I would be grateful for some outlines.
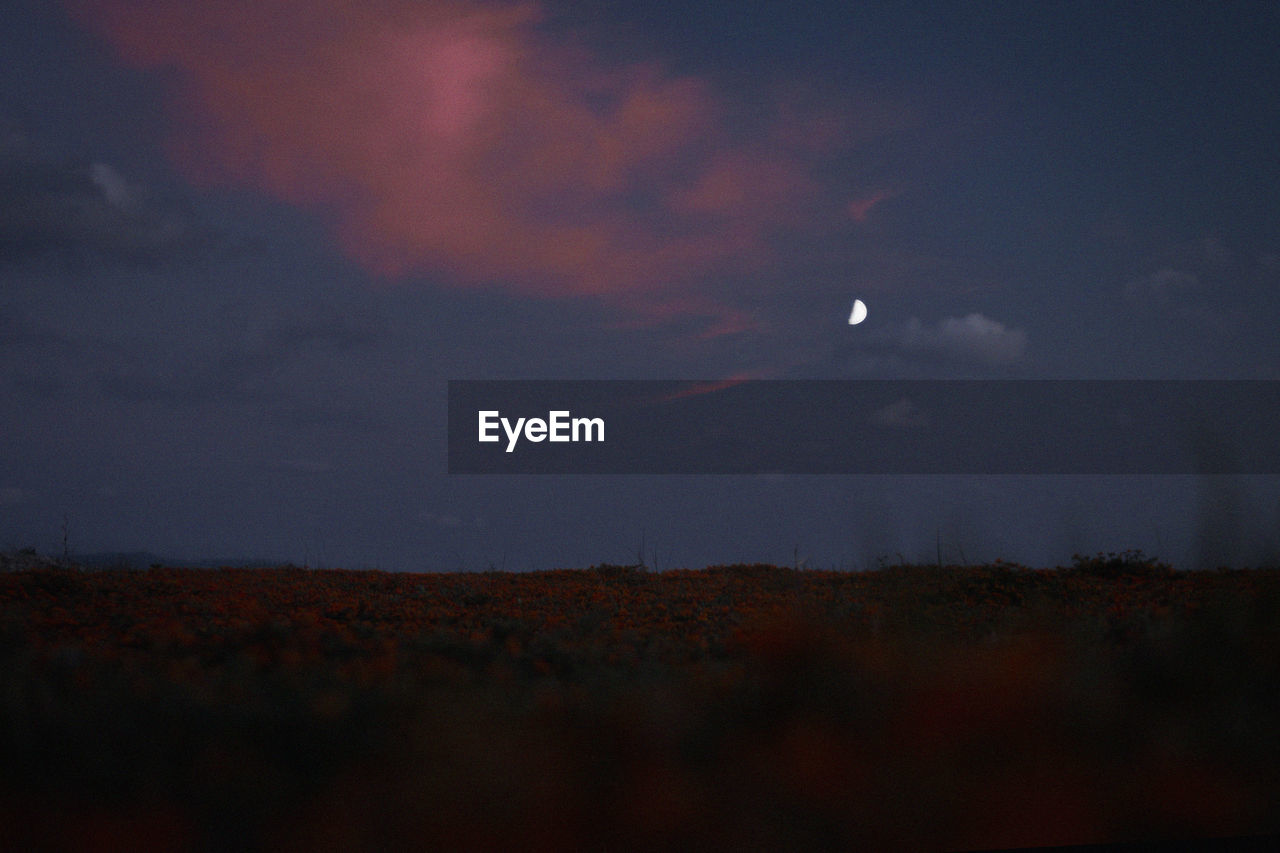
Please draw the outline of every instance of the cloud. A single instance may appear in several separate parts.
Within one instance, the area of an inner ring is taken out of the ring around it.
[[[1166,267],[1149,275],[1134,279],[1126,283],[1123,289],[1124,298],[1134,302],[1154,302],[1165,304],[1184,297],[1199,290],[1201,286],[1199,277],[1194,273]]]
[[[928,425],[928,420],[924,412],[912,401],[905,397],[872,413],[870,420],[873,424],[884,427],[919,427]]]
[[[10,122],[7,130],[0,130],[0,262],[23,261],[38,257],[110,259],[135,263],[156,261],[190,251],[198,242],[191,218],[172,204],[163,202],[126,178],[113,166],[100,162],[88,163],[49,159],[38,154],[30,140]]]
[[[1205,274],[1173,267],[1161,267],[1151,274],[1127,281],[1122,289],[1122,294],[1134,316],[1147,323],[1154,323],[1163,328],[1171,321],[1195,325],[1199,330],[1228,335],[1233,327],[1240,328],[1243,320],[1238,311],[1229,307],[1223,291],[1224,280],[1230,280],[1228,262],[1229,256],[1224,250],[1216,255],[1204,253],[1198,266]],[[1247,283],[1243,276],[1230,282],[1230,287],[1238,288]]]
[[[312,475],[327,473],[332,470],[332,465],[326,461],[302,458],[277,459],[271,466],[273,470],[289,473]]]
[[[713,393],[739,385],[758,377],[746,372],[741,372],[723,380],[691,383],[677,391],[658,398],[656,402],[664,403],[695,396]]]
[[[184,362],[157,362],[151,353],[140,354],[130,360],[113,364],[98,375],[98,387],[108,396],[132,402],[157,402],[175,406],[199,404],[215,401],[248,402],[278,399],[302,391],[297,380],[314,383],[319,375],[332,396],[332,375],[295,370],[305,359],[328,359],[375,347],[380,339],[380,323],[371,316],[341,312],[329,307],[315,307],[304,315],[284,321],[270,320],[250,331],[244,341],[215,353],[195,352]]]
[[[268,364],[263,360],[237,354],[222,356],[211,364],[157,369],[151,365],[115,367],[103,372],[99,378],[99,388],[107,396],[131,402],[156,402],[171,405],[188,405],[205,403],[215,400],[246,402],[271,399],[267,388]]]
[[[811,201],[821,190],[809,173],[835,139],[817,146],[814,133],[796,143],[782,102],[770,118],[737,119],[706,79],[668,72],[658,63],[609,64],[572,39],[548,37],[540,6],[459,0],[441,2],[316,0],[309,3],[226,2],[65,0],[79,19],[105,36],[129,65],[172,72],[177,94],[169,155],[188,179],[200,185],[249,187],[328,216],[340,249],[369,269],[391,279],[422,276],[456,287],[500,288],[537,296],[599,296],[649,317],[705,315],[713,329],[735,329],[750,321],[719,298],[694,292],[701,281],[756,274],[773,259],[771,237],[813,215]]]
[[[465,527],[479,530],[484,528],[485,524],[484,519],[477,515],[469,522],[458,515],[453,513],[434,513],[430,511],[423,511],[419,517],[426,522],[443,528],[457,530]]]
[[[333,352],[346,352],[375,345],[385,332],[381,320],[373,314],[325,305],[312,306],[304,315],[285,322],[274,322],[257,332],[253,344],[254,348],[282,357],[288,357],[305,350],[319,350]]]
[[[849,214],[858,223],[866,222],[872,210],[882,202],[895,197],[898,193],[881,191],[866,197],[853,200],[848,205]]]
[[[1003,324],[980,313],[972,313],[962,318],[946,318],[933,327],[926,327],[913,316],[900,333],[899,342],[902,349],[909,352],[936,353],[962,360],[994,365],[1006,365],[1020,361],[1026,353],[1027,337],[1023,330],[1009,329]]]
[[[103,163],[93,163],[89,170],[91,182],[101,191],[107,203],[121,211],[126,213],[137,207],[138,199],[138,188],[133,186],[111,166]]]
[[[1024,368],[1028,349],[1028,335],[1024,330],[1008,327],[1003,323],[976,312],[962,317],[948,317],[928,326],[914,316],[900,324],[882,324],[869,329],[864,323],[822,357],[794,363],[785,373],[791,378],[846,378],[850,377],[907,378],[979,378],[989,373],[1001,375]],[[901,400],[882,413],[882,418],[910,417],[914,414]]]

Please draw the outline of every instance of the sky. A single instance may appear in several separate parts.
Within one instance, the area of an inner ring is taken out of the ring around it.
[[[446,382],[456,379],[1280,379],[1280,61],[1280,7],[1273,3],[809,3],[539,2],[10,0],[0,12],[0,548],[149,551],[180,559],[250,558],[328,567],[428,570],[536,569],[644,561],[659,568],[756,561],[863,569],[891,559],[1067,564],[1072,554],[1138,548],[1181,565],[1274,561],[1280,553],[1280,484],[1275,476],[452,476],[446,473]],[[847,324],[853,298],[868,305],[866,322]]]

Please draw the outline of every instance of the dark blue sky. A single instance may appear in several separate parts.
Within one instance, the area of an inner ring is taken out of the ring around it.
[[[465,378],[1280,378],[1280,99],[1280,8],[1272,3],[789,4],[377,2],[296,4],[15,0],[0,17],[0,394],[0,546],[60,550],[64,514],[73,550],[142,549],[189,557],[245,555],[315,564],[414,569],[542,568],[633,561],[641,537],[662,566],[758,560],[873,565],[877,556],[957,559],[1063,563],[1075,552],[1140,547],[1185,565],[1204,558],[1255,561],[1280,550],[1280,485],[1274,477],[635,477],[451,478],[445,474],[445,382]],[[845,323],[854,296],[871,309],[862,326]]]

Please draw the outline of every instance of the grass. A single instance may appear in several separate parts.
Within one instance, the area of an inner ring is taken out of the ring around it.
[[[924,849],[1023,846],[1275,833],[1280,827],[1280,575],[1270,569],[1181,572],[1129,553],[1076,559],[1072,567],[1041,571],[1000,563],[983,566],[896,566],[856,574],[755,565],[658,572],[622,566],[534,573],[414,574],[299,569],[80,571],[65,566],[0,574],[0,828],[19,847],[77,849],[117,837],[132,849],[518,849],[718,847]]]

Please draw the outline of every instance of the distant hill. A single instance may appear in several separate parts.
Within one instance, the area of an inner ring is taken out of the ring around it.
[[[0,553],[0,571],[18,571],[32,568],[58,566],[70,566],[94,569],[118,568],[135,569],[147,569],[153,566],[181,568],[211,568],[230,567],[234,568],[269,567],[281,565],[283,561],[237,557],[233,558],[187,559],[144,551],[113,551],[71,555],[70,560],[64,560],[59,556],[40,553],[30,548]]]
[[[188,559],[146,551],[123,551],[119,552],[102,552],[80,555],[73,555],[72,560],[77,564],[93,568],[120,568],[145,569],[154,566],[181,568],[210,568],[231,567],[235,568],[276,566],[281,564],[280,560],[259,559],[239,557],[198,559]]]

